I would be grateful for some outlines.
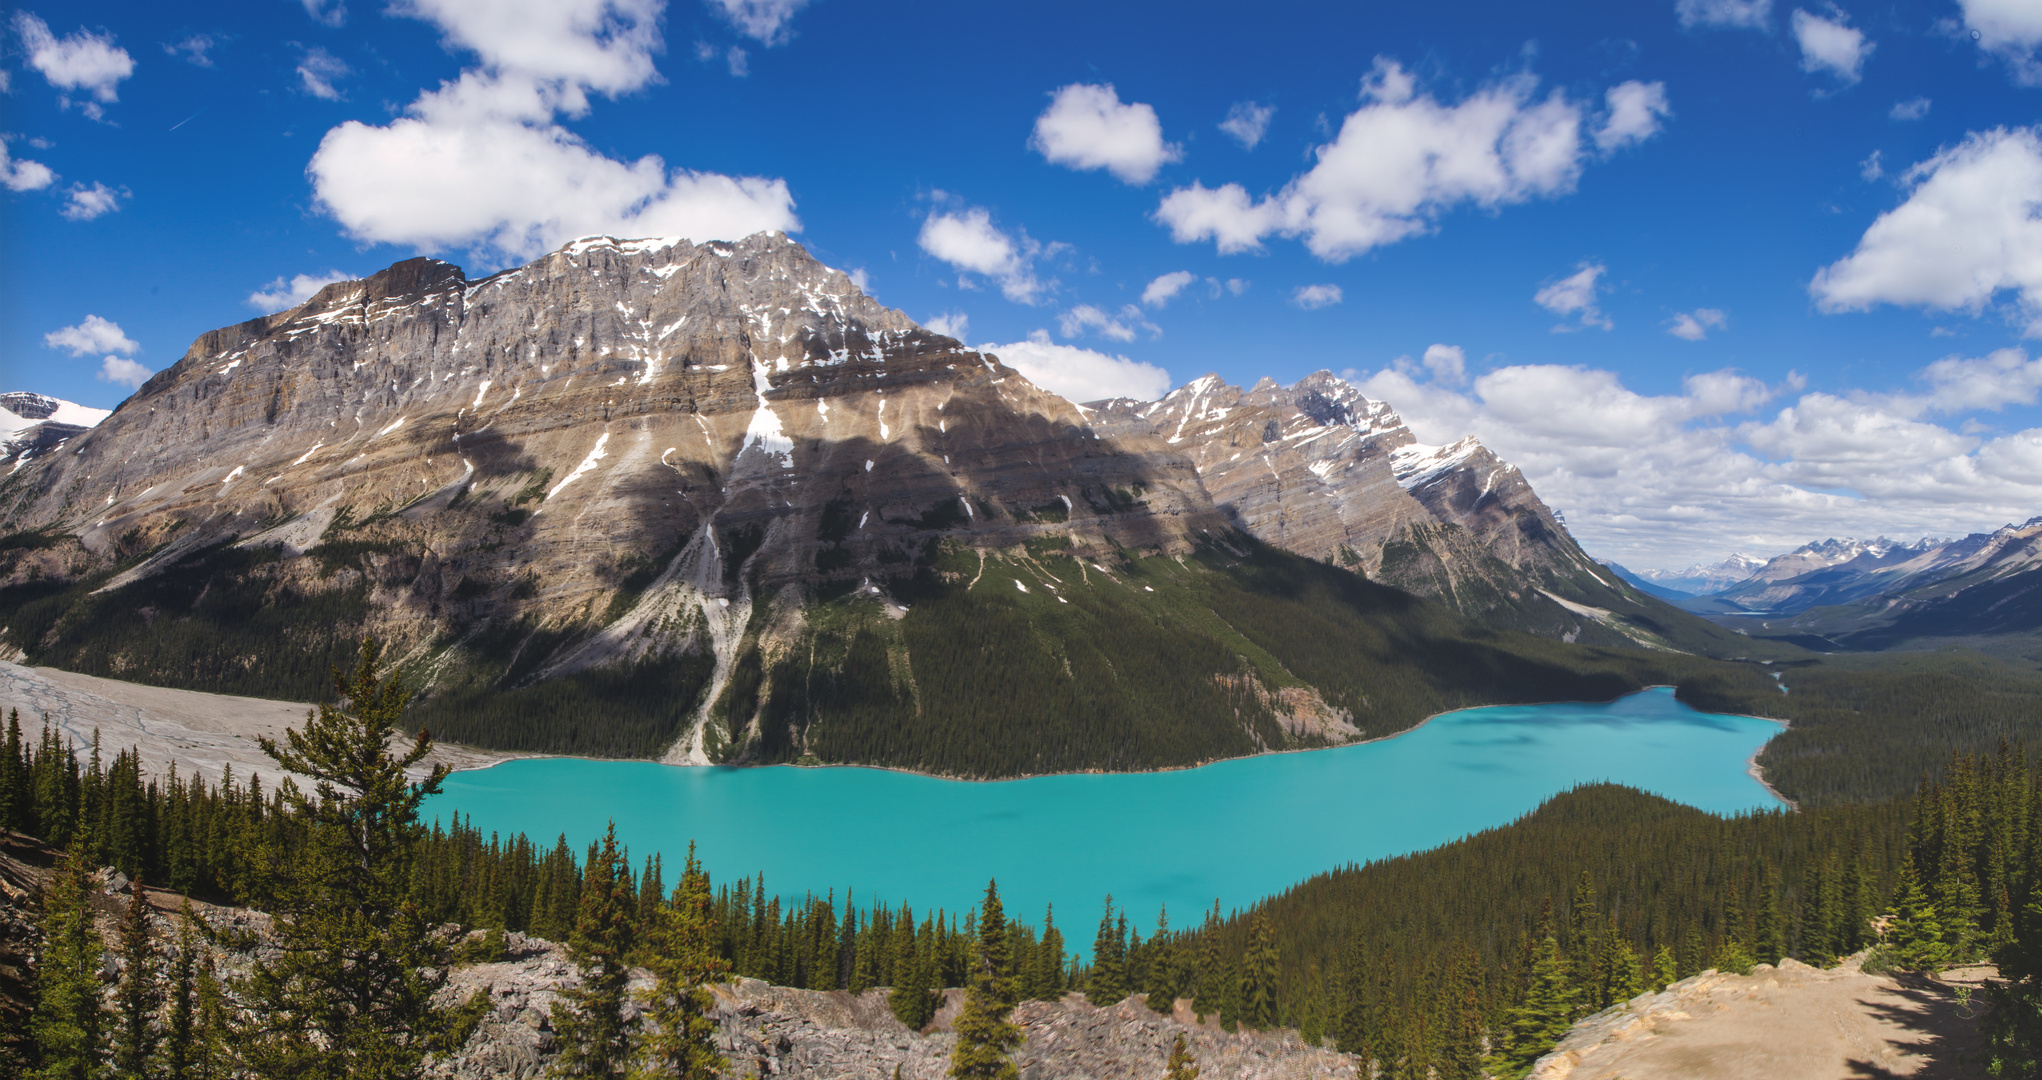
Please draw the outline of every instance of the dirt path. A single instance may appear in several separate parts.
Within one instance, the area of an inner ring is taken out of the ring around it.
[[[227,764],[244,780],[252,773],[261,774],[266,785],[273,785],[285,776],[258,747],[257,737],[280,738],[285,728],[302,725],[311,707],[306,704],[155,687],[0,661],[0,713],[19,708],[26,737],[36,738],[45,719],[78,746],[89,746],[96,728],[107,755],[131,746],[139,749],[145,774],[161,777],[175,761],[182,776],[197,774],[216,782]],[[513,756],[440,743],[429,759],[456,768],[482,767]]]
[[[1895,1077],[1941,1080],[1984,1076],[1975,1056],[1981,1048],[1976,1025],[1982,980],[1993,973],[1989,967],[1947,971],[1941,979],[1866,975],[1855,958],[1834,969],[1818,970],[1788,959],[1778,970],[1762,964],[1749,976],[1706,973],[1583,1021],[1532,1073],[1533,1080],[1883,1080]],[[1970,1004],[1962,999],[1967,989],[1976,995]]]

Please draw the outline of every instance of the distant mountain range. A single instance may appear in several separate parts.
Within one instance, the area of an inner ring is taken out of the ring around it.
[[[422,692],[420,719],[448,738],[491,746],[692,761],[860,761],[972,774],[1148,767],[1384,734],[1460,703],[1602,697],[1669,676],[1649,656],[1751,653],[1751,642],[1648,597],[1592,563],[1517,471],[1474,441],[1421,446],[1392,410],[1329,374],[1238,390],[1209,375],[1156,402],[1068,403],[999,362],[877,303],[783,235],[763,233],[735,243],[591,238],[481,280],[429,258],[329,286],[295,309],[209,332],[102,421],[35,395],[10,396],[9,470],[0,479],[0,644],[31,661],[135,681],[302,698],[323,694],[327,667],[366,632],[384,637]],[[1585,650],[1646,645],[1654,655]]]

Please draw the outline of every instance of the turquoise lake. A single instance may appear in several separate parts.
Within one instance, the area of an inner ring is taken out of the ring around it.
[[[578,855],[613,820],[636,861],[661,851],[671,886],[690,839],[718,885],[763,871],[768,888],[783,896],[852,890],[861,904],[875,900],[962,912],[981,898],[988,877],[997,877],[1008,911],[1036,923],[1049,902],[1072,945],[1087,943],[1109,890],[1146,935],[1165,902],[1177,927],[1193,922],[1217,899],[1224,910],[1239,907],[1340,865],[1422,850],[1513,820],[1577,784],[1608,779],[1716,813],[1777,807],[1779,802],[1747,772],[1748,760],[1781,726],[1768,720],[1697,712],[1677,702],[1670,689],[1653,689],[1608,703],[1486,707],[1449,713],[1392,739],[1335,749],[1254,757],[1162,773],[1062,775],[995,782],[964,782],[870,768],[700,768],[563,758],[521,760],[452,775],[427,814],[461,812],[486,832],[526,833],[546,848],[563,832]]]

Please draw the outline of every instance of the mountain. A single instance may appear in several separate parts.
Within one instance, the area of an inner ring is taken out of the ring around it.
[[[1665,643],[1698,627],[1743,652],[1747,641],[1669,609],[1648,611],[1600,579],[1518,475],[1473,444],[1433,450],[1395,439],[1355,444],[1350,482],[1383,488],[1385,543],[1353,549],[1387,578],[1511,617],[1478,623],[1403,591],[1264,544],[1211,496],[1191,457],[1142,418],[1110,423],[871,299],[783,235],[763,233],[735,243],[590,238],[485,279],[423,257],[323,290],[295,309],[207,333],[98,425],[0,479],[0,644],[36,663],[159,684],[307,700],[365,632],[383,638],[421,695],[417,717],[445,738],[491,747],[695,761],[855,761],[972,775],[1153,767],[1389,734],[1444,708],[1488,702],[1596,698],[1679,677],[1684,658],[1584,649],[1507,632],[1514,625],[1573,642]],[[1267,406],[1275,414],[1317,406],[1301,392]],[[1326,426],[1329,446],[1360,432],[1344,418]],[[1377,407],[1342,398],[1357,417]]]
[[[1154,437],[1190,456],[1214,502],[1240,529],[1271,545],[1444,603],[1483,622],[1574,641],[1708,649],[1712,634],[1691,618],[1621,582],[1585,554],[1516,468],[1470,437],[1440,447],[1421,443],[1390,405],[1370,399],[1331,372],[1320,371],[1286,387],[1266,378],[1244,391],[1211,374],[1195,379],[1156,402],[1102,401],[1085,406],[1098,431]]]
[[[1745,581],[1766,564],[1766,560],[1755,558],[1738,553],[1734,553],[1720,563],[1710,565],[1696,564],[1679,571],[1649,570],[1636,572],[1638,577],[1654,586],[1695,596],[1712,594]]]
[[[1927,540],[1914,544],[1826,542],[1840,562],[1776,581],[1764,595],[1783,597],[1785,618],[1745,617],[1722,620],[1752,633],[1807,641],[1820,647],[1865,650],[1924,647],[1946,639],[1981,639],[2042,634],[2042,516],[2023,523],[1946,542]]]
[[[1873,540],[1829,539],[1808,544],[1766,562],[1737,584],[1716,591],[1712,598],[1723,603],[1714,610],[1778,613],[1794,613],[1817,605],[1845,602],[1883,593],[1897,582],[1935,563],[1922,558],[1943,548],[1943,541],[1926,538],[1908,545],[1881,537]]]
[[[1692,598],[1693,594],[1654,583],[1651,579],[1612,561],[1605,560],[1601,563],[1620,579],[1647,594],[1669,602],[1674,602]]]
[[[7,465],[9,473],[19,469],[37,457],[49,454],[110,415],[110,411],[91,408],[60,399],[30,392],[0,392],[0,465]]]

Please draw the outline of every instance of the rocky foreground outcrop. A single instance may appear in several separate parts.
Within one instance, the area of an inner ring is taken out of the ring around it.
[[[715,987],[719,1045],[736,1077],[789,1077],[837,1080],[890,1080],[934,1080],[946,1076],[955,1039],[948,1026],[962,1008],[962,991],[953,989],[928,1032],[915,1032],[900,1024],[886,1007],[883,988],[856,995],[776,987],[750,978]],[[1150,1080],[1159,1075],[1176,1035],[1182,1034],[1208,1080],[1274,1080],[1291,1077],[1360,1078],[1354,1058],[1330,1050],[1305,1046],[1294,1032],[1225,1032],[1212,1023],[1198,1024],[1184,1000],[1172,1017],[1156,1014],[1136,996],[1109,1008],[1095,1008],[1075,993],[1056,1002],[1023,1002],[1013,1014],[1027,1036],[1015,1059],[1025,1080]],[[558,946],[511,934],[506,961],[459,969],[451,982],[450,995],[487,989],[494,1007],[473,1041],[458,1057],[436,1065],[432,1075],[458,1080],[540,1077],[553,1054],[549,1010],[559,987],[573,978],[573,970]]]

